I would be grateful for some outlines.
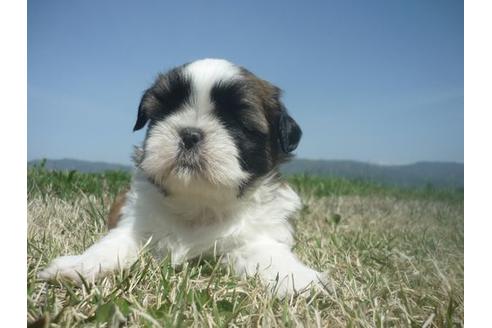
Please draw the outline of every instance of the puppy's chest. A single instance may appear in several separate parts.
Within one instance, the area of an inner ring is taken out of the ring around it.
[[[222,211],[218,211],[217,209],[206,207],[193,208],[193,206],[190,206],[191,208],[179,211],[173,211],[172,215],[173,215],[175,221],[179,223],[185,227],[192,229],[199,229],[199,228],[212,226],[218,224],[220,224],[225,221],[228,221],[229,214]]]
[[[204,228],[219,225],[224,225],[231,221],[235,220],[242,211],[242,206],[235,204],[208,202],[201,202],[190,200],[178,200],[174,199],[167,202],[165,212],[175,224],[180,225],[184,228],[195,229]]]
[[[233,211],[218,210],[218,209],[205,206],[196,207],[190,204],[186,210],[180,207],[179,210],[167,208],[167,213],[161,216],[156,228],[150,233],[156,245],[155,254],[161,256],[165,254],[170,254],[173,265],[181,263],[185,260],[198,256],[203,253],[210,252],[215,246],[219,250],[226,249],[237,236],[241,234],[242,226],[241,214]]]

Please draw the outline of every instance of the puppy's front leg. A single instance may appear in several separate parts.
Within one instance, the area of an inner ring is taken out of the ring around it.
[[[58,258],[51,262],[49,266],[39,273],[39,278],[46,280],[50,280],[57,277],[70,279],[80,283],[79,273],[85,280],[92,281],[98,277],[112,271],[129,267],[138,258],[139,246],[139,241],[130,224],[121,224],[113,229],[105,236],[95,244],[88,248],[82,255],[68,256],[63,256]]]
[[[317,286],[324,286],[327,278],[325,273],[318,272],[304,265],[292,252],[289,246],[273,240],[263,240],[248,244],[237,249],[230,253],[228,257],[232,262],[236,273],[242,276],[250,276],[258,273],[263,283],[272,288],[280,296],[290,295],[296,292],[301,292],[307,289],[312,285]]]

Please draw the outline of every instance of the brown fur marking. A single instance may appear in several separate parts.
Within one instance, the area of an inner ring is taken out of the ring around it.
[[[107,222],[108,228],[109,230],[115,228],[117,225],[122,215],[121,210],[125,203],[127,198],[127,194],[130,188],[126,188],[117,195],[112,205],[109,213]]]

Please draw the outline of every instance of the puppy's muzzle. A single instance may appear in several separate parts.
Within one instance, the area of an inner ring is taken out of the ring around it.
[[[181,138],[181,144],[184,149],[189,150],[197,146],[203,139],[204,135],[202,130],[201,129],[188,127],[189,128],[184,128],[180,130],[179,135]]]

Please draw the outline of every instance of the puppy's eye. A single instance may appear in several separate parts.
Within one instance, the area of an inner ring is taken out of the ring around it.
[[[243,106],[242,100],[243,94],[241,85],[234,83],[226,83],[220,82],[214,86],[211,92],[211,99],[214,104],[222,109],[235,110]]]
[[[159,76],[158,80],[154,83],[153,87],[148,91],[148,95],[146,100],[149,119],[159,120],[180,108],[189,99],[191,92],[191,83],[189,79],[181,74],[177,71],[173,71],[164,76]]]

